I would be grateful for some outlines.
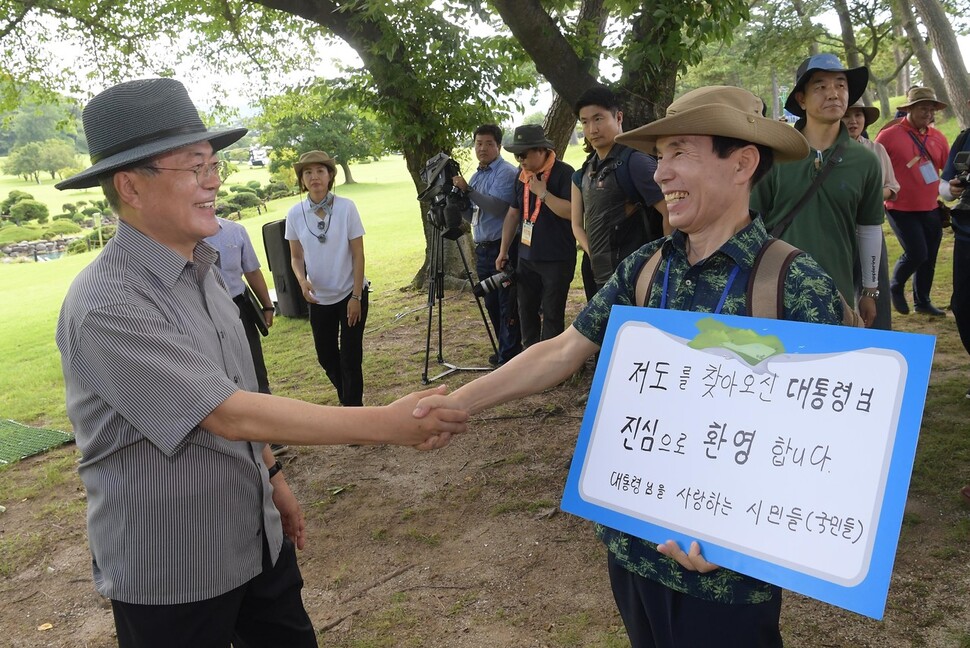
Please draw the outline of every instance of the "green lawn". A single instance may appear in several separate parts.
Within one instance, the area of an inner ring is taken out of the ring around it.
[[[96,251],[45,263],[0,263],[0,302],[5,306],[0,312],[0,417],[43,426],[67,428],[61,367],[54,339],[56,322],[62,300],[74,276],[94,258]],[[367,234],[365,238],[366,270],[378,297],[383,293],[391,293],[409,284],[424,260],[424,241],[415,191],[402,157],[393,156],[374,163],[354,165],[352,171],[357,184],[344,186],[338,170],[337,193],[353,200],[360,211]],[[48,180],[36,187],[8,176],[0,176],[0,193],[14,189],[28,191],[60,209],[61,204],[81,199],[94,200],[102,197],[99,189],[57,192]],[[267,271],[261,229],[265,223],[282,218],[298,198],[292,197],[270,202],[266,212],[243,220],[263,265],[267,280],[272,288],[272,275]],[[241,167],[241,171],[228,179],[227,184],[241,184],[254,179],[265,183],[269,178],[267,169]],[[577,166],[584,157],[580,147],[571,147],[565,159]],[[305,334],[298,325],[281,321],[277,330],[282,334],[294,329]],[[395,316],[372,307],[374,322]]]

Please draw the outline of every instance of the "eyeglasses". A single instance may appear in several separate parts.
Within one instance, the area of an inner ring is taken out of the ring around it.
[[[203,182],[215,176],[221,181],[228,175],[228,162],[220,160],[216,162],[207,164],[203,163],[189,168],[171,168],[154,166],[148,165],[144,167],[150,169],[158,171],[164,170],[175,171],[185,171],[195,173],[198,184],[202,186]]]
[[[521,160],[526,158],[530,152],[539,150],[541,149],[535,148],[531,148],[524,151],[515,154],[516,158]]]

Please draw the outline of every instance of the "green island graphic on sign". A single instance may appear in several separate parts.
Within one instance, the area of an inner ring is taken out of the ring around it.
[[[696,325],[700,332],[687,344],[691,348],[699,350],[714,348],[723,348],[733,352],[750,365],[753,366],[774,355],[784,353],[785,349],[780,339],[774,335],[761,335],[750,329],[737,328],[729,326],[712,318],[706,318],[698,321]]]

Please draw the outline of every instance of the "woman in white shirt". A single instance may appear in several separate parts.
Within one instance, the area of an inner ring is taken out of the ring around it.
[[[363,385],[362,370],[362,342],[368,307],[367,283],[364,273],[363,228],[359,214],[353,202],[332,192],[336,170],[335,161],[322,151],[310,151],[302,154],[294,167],[300,189],[307,192],[307,197],[290,209],[286,218],[285,237],[289,242],[292,267],[309,307],[309,318],[318,360],[336,389],[340,403],[345,406],[362,406]]]

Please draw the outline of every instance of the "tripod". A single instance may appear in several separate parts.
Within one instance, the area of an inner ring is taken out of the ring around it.
[[[458,371],[490,371],[492,367],[462,367],[445,361],[443,356],[442,315],[442,305],[444,294],[444,240],[448,238],[455,241],[470,286],[474,283],[468,262],[459,240],[462,234],[452,237],[450,229],[448,233],[437,227],[431,247],[426,284],[428,288],[428,317],[425,360],[421,383],[426,384]],[[438,348],[437,363],[447,368],[429,379],[428,375],[431,347],[432,325],[436,303],[437,305],[437,336]],[[475,299],[484,325],[494,352],[498,353],[496,340],[480,298],[475,294]]]

